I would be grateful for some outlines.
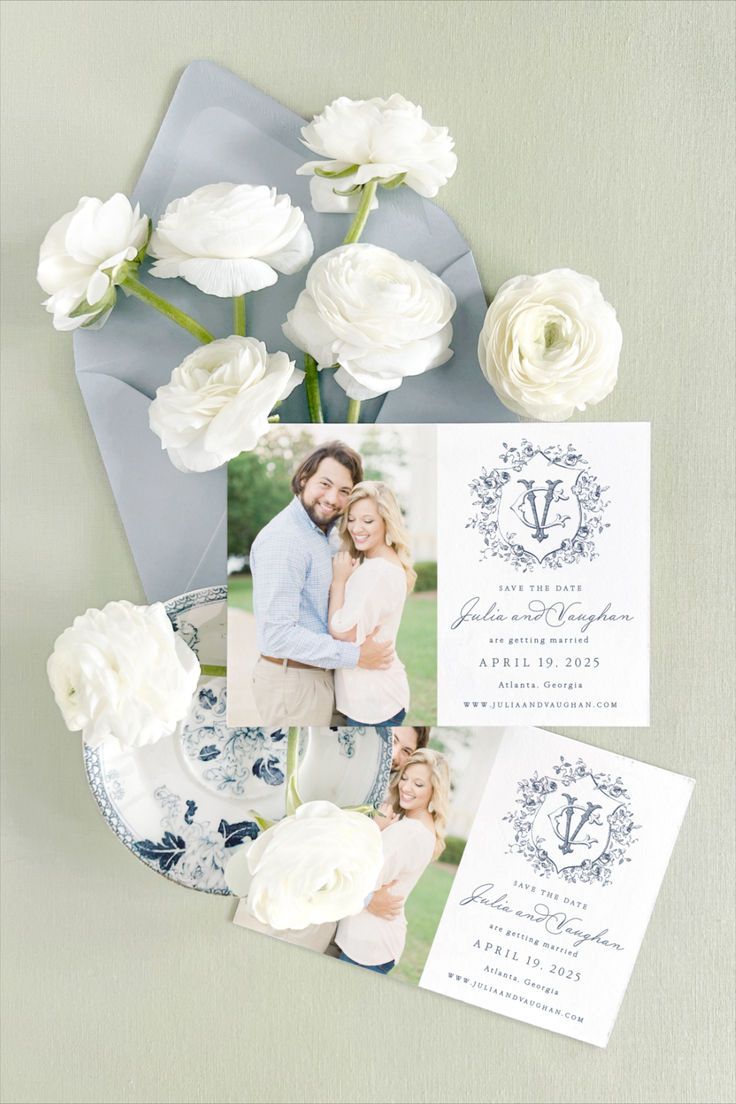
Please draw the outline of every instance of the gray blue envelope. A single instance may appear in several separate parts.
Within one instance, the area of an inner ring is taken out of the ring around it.
[[[226,468],[202,474],[184,474],[174,468],[148,424],[148,406],[158,386],[167,382],[174,367],[197,346],[192,336],[140,302],[120,295],[115,310],[101,331],[76,331],[73,342],[78,380],[147,598],[153,601],[226,581]],[[315,242],[315,257],[342,243],[351,216],[312,212],[307,178],[295,175],[297,167],[311,156],[300,141],[302,118],[229,72],[210,62],[196,61],[185,69],[132,197],[155,222],[171,200],[207,183],[223,181],[273,185],[303,209]],[[449,217],[436,206],[405,188],[380,192],[380,210],[371,215],[361,240],[391,248],[407,259],[416,259],[443,278],[457,297],[452,358],[446,365],[405,381],[399,389],[363,405],[362,420],[385,422],[483,422],[516,420],[497,400],[478,368],[476,347],[487,305],[470,249]],[[280,277],[274,286],[248,296],[248,331],[263,340],[270,351],[284,349],[302,366],[301,354],[282,336],[281,325],[305,283],[308,266],[298,274]],[[144,281],[220,337],[232,332],[232,302],[204,295],[183,281],[148,279],[147,264],[140,271]],[[327,370],[321,374],[325,420],[343,422],[348,402]],[[283,422],[309,422],[303,388],[299,388],[279,409]]]

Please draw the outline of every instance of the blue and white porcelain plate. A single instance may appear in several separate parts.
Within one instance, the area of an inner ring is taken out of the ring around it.
[[[202,677],[187,720],[179,734],[144,747],[124,747],[116,742],[93,748],[84,745],[85,768],[91,788],[104,817],[119,839],[141,860],[157,872],[186,887],[217,894],[228,894],[223,869],[240,844],[260,834],[255,815],[271,820],[280,819],[285,811],[286,728],[228,728],[226,724],[226,678]],[[300,732],[298,785],[303,800],[330,800],[341,806],[380,804],[388,786],[392,754],[390,729],[368,728],[309,728]],[[210,587],[175,598],[165,604],[172,623],[205,664],[225,664],[226,587]]]

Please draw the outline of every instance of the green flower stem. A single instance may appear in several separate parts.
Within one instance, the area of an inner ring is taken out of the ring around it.
[[[125,290],[158,311],[193,335],[200,343],[205,344],[215,340],[213,335],[188,315],[165,300],[149,289],[134,276],[130,275],[119,285]]]
[[[352,223],[342,244],[350,244],[358,241],[365,227],[378,184],[374,179],[361,187],[359,206]],[[305,353],[305,385],[310,418],[313,423],[323,423],[324,419],[321,406],[319,376],[316,363],[312,357]],[[360,402],[351,400],[348,409],[347,423],[359,421]]]
[[[299,744],[299,727],[291,727],[288,729],[287,744],[286,773],[286,815],[293,815],[302,803],[297,789],[297,775]]]
[[[245,295],[233,297],[233,334],[246,337],[246,302]]]
[[[319,380],[319,373],[316,361],[306,352],[304,359],[305,373],[305,387],[310,418],[312,423],[323,423],[324,420],[321,403]]]
[[[365,227],[373,200],[376,193],[378,181],[374,179],[363,186],[360,193],[360,203],[354,219],[344,240],[343,244],[350,244],[358,241]],[[359,423],[361,401],[350,399],[348,406],[348,410],[346,419],[347,423]]]
[[[251,819],[257,823],[263,833],[273,826],[276,822],[263,817],[252,810],[250,810],[247,815],[247,819]]]
[[[227,672],[227,666],[201,664],[200,667],[202,676],[226,676]]]
[[[288,731],[287,742],[287,761],[286,765],[287,775],[287,784],[289,783],[297,768],[298,756],[299,727],[290,727]]]
[[[353,221],[342,244],[350,244],[358,241],[366,224],[372,203],[376,193],[378,181],[372,180],[363,186],[360,195],[360,201],[359,206]]]

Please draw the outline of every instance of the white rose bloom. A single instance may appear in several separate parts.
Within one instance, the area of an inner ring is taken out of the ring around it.
[[[175,732],[188,714],[198,682],[200,667],[197,657],[175,633],[163,605],[137,606],[125,601],[109,602],[102,610],[89,609],[59,636],[47,664],[47,674],[58,705],[69,731],[81,730],[85,741],[93,747],[113,738],[125,745],[138,746],[150,744]]]
[[[366,899],[374,890],[383,865],[383,848],[380,830],[374,822],[362,813],[343,810],[328,801],[312,801],[301,805],[293,816],[287,817],[266,831],[250,845],[241,847],[225,869],[226,882],[233,893],[247,898],[249,911],[261,922],[277,930],[302,930],[311,925],[334,921],[362,912]]]
[[[301,209],[293,206],[288,195],[278,195],[275,188],[242,184],[220,183],[200,187],[187,196],[171,201],[151,237],[149,252],[156,260],[150,271],[152,275],[162,278],[181,277],[205,293],[223,297],[235,297],[272,285],[278,280],[278,273],[291,274],[301,269],[313,255],[313,242]]]
[[[344,210],[343,198],[334,193],[375,179],[384,184],[404,183],[424,197],[434,197],[456,170],[457,158],[453,150],[454,143],[446,128],[432,127],[422,116],[422,109],[396,93],[387,99],[377,98],[354,101],[341,96],[302,129],[303,143],[326,160],[307,162],[296,171],[301,175],[329,174],[330,189],[321,188],[312,196],[324,205],[316,210]]]
[[[253,338],[234,335],[199,347],[174,369],[169,383],[159,388],[149,410],[149,426],[160,438],[172,462],[179,470],[187,472],[205,472],[218,467],[241,452],[251,450],[269,427],[268,417],[276,403],[286,397],[303,378],[304,373],[296,369],[286,353],[269,354],[263,342]]]
[[[53,325],[57,330],[68,331],[95,323],[101,326],[115,304],[115,286],[138,265],[148,239],[150,225],[147,216],[141,216],[138,204],[133,208],[126,196],[118,193],[105,202],[96,198],[82,197],[74,211],[68,212],[53,224],[41,245],[37,273],[38,284],[51,296],[43,303],[47,311],[53,314]]]
[[[339,364],[335,379],[351,399],[364,400],[397,388],[406,376],[418,375],[447,361],[452,355],[449,345],[452,338],[451,320],[456,308],[455,296],[442,280],[418,262],[405,260],[389,250],[368,244],[358,243],[337,248],[321,256],[310,269],[305,287],[282,328],[288,339],[315,358],[321,368]]]
[[[479,358],[482,371],[502,402],[514,412],[542,421],[560,421],[604,399],[615,386],[622,341],[622,332],[613,307],[603,299],[598,281],[569,269],[558,269],[534,276],[522,276],[509,280],[500,288],[487,312],[479,342]]]

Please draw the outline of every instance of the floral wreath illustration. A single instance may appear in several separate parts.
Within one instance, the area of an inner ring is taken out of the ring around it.
[[[554,569],[597,557],[596,538],[610,525],[602,519],[610,501],[603,496],[607,490],[589,469],[589,462],[570,444],[540,448],[523,438],[519,446],[508,446],[505,441],[499,457],[505,466],[481,470],[481,474],[470,482],[469,489],[475,512],[467,521],[466,528],[475,528],[483,540],[480,560],[490,556],[497,557],[525,573],[539,566]],[[508,496],[507,488],[511,486],[514,473],[518,475],[519,493],[511,509],[518,525],[531,531],[532,540],[539,541],[538,553],[542,548],[541,542],[548,539],[549,531],[570,521],[571,515],[563,516],[560,510],[551,513],[549,508],[570,503],[573,496],[579,506],[579,525],[542,556],[525,548],[520,534],[511,528],[503,532],[499,517],[502,503]],[[546,486],[536,486],[533,479],[524,479],[521,474],[539,456],[551,467],[577,473],[572,483],[564,479],[546,480]]]
[[[551,775],[540,775],[536,772],[530,777],[519,781],[516,807],[502,818],[512,827],[514,834],[508,853],[523,855],[538,875],[547,878],[555,874],[567,883],[610,885],[615,867],[631,861],[627,854],[629,847],[638,840],[634,833],[642,826],[634,823],[629,794],[621,778],[607,773],[594,773],[580,757],[573,764],[561,756]],[[570,858],[571,865],[559,867],[566,860],[559,855],[571,851],[570,843],[576,838],[584,856],[579,863]],[[548,801],[551,795],[559,795],[559,807],[542,819],[549,837],[536,829],[540,811],[557,803]],[[582,782],[600,802],[576,800],[573,792]],[[591,838],[586,829],[592,826],[609,829],[605,840]],[[597,842],[598,852],[592,850]],[[606,804],[611,811],[606,814]]]

